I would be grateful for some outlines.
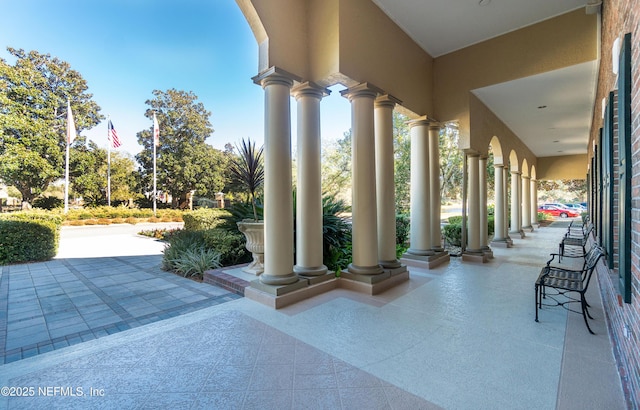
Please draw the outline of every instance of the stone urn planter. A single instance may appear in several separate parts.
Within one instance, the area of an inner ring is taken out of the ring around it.
[[[249,219],[237,223],[239,231],[245,235],[246,239],[246,249],[251,252],[253,257],[253,261],[248,266],[243,269],[244,272],[256,275],[260,275],[264,270],[264,222]]]

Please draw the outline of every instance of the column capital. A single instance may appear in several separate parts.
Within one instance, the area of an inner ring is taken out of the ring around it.
[[[494,169],[499,169],[504,168],[504,165],[502,164],[495,164],[494,162]]]
[[[267,85],[274,83],[279,83],[291,87],[294,82],[300,82],[301,78],[297,76],[279,68],[275,66],[263,71],[257,75],[251,78],[255,84],[261,85],[263,88]]]
[[[522,172],[518,170],[512,170],[510,171],[512,175],[520,175]]]
[[[522,178],[525,179],[530,179],[530,176],[528,175],[522,175]]]
[[[400,104],[403,102],[402,101],[389,94],[384,94],[386,95],[381,95],[375,100],[374,105],[376,108],[379,107],[383,107],[394,108],[396,104]]]
[[[320,99],[329,95],[332,92],[326,88],[319,85],[313,82],[308,81],[295,86],[292,89],[292,94],[296,100],[301,97],[307,96],[314,97]]]
[[[426,127],[428,126],[434,121],[430,119],[429,120],[428,116],[421,116],[421,117],[408,121],[408,124],[410,128],[417,127],[415,126]]]
[[[382,90],[370,83],[365,82],[341,91],[341,95],[351,101],[354,97],[363,97],[376,98],[380,94],[382,94]]]
[[[439,130],[442,128],[441,123],[437,121],[433,120],[432,119],[429,125],[429,128],[432,130],[436,129]]]

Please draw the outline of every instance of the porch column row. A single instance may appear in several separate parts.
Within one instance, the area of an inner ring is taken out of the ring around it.
[[[530,184],[531,178],[527,175],[523,175],[522,178],[522,229],[525,229],[532,232],[531,219],[531,193]]]
[[[531,214],[531,218],[532,226],[538,227],[537,211],[538,207],[537,186],[537,180],[532,177],[530,182]]]
[[[296,242],[296,264],[293,271],[298,275],[311,276],[319,276],[327,273],[327,267],[323,264],[322,199],[321,170],[320,100],[329,93],[322,87],[308,82],[295,87],[292,91],[297,103],[297,171]]]
[[[396,223],[394,167],[393,124],[393,109],[400,101],[389,95],[384,95],[377,98],[374,104],[375,128],[375,170],[377,195],[376,195],[378,234],[378,256],[380,265],[387,269],[395,269],[401,266],[396,257]]]
[[[518,171],[511,171],[511,226],[510,233],[522,235],[521,224],[522,220],[521,213],[521,194],[522,190],[520,172]]]

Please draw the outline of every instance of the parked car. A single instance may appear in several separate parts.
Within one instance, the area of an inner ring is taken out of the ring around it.
[[[564,204],[566,207],[581,213],[584,212],[586,212],[586,207],[580,204],[576,204],[570,203],[572,204]]]
[[[565,218],[570,217],[572,218],[580,216],[580,212],[575,211],[571,209],[549,204],[545,204],[538,207],[538,212],[540,212],[551,216]]]
[[[569,209],[565,204],[559,203],[546,203],[543,205],[554,206],[560,208]]]

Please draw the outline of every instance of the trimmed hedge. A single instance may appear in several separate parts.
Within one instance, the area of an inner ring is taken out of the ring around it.
[[[57,253],[62,219],[59,215],[35,211],[17,212],[0,216],[0,265],[4,265],[14,263],[51,260]]]
[[[203,231],[211,229],[220,228],[226,229],[228,230],[237,229],[234,218],[229,210],[214,208],[203,208],[190,212],[183,213],[184,229],[188,231]]]

